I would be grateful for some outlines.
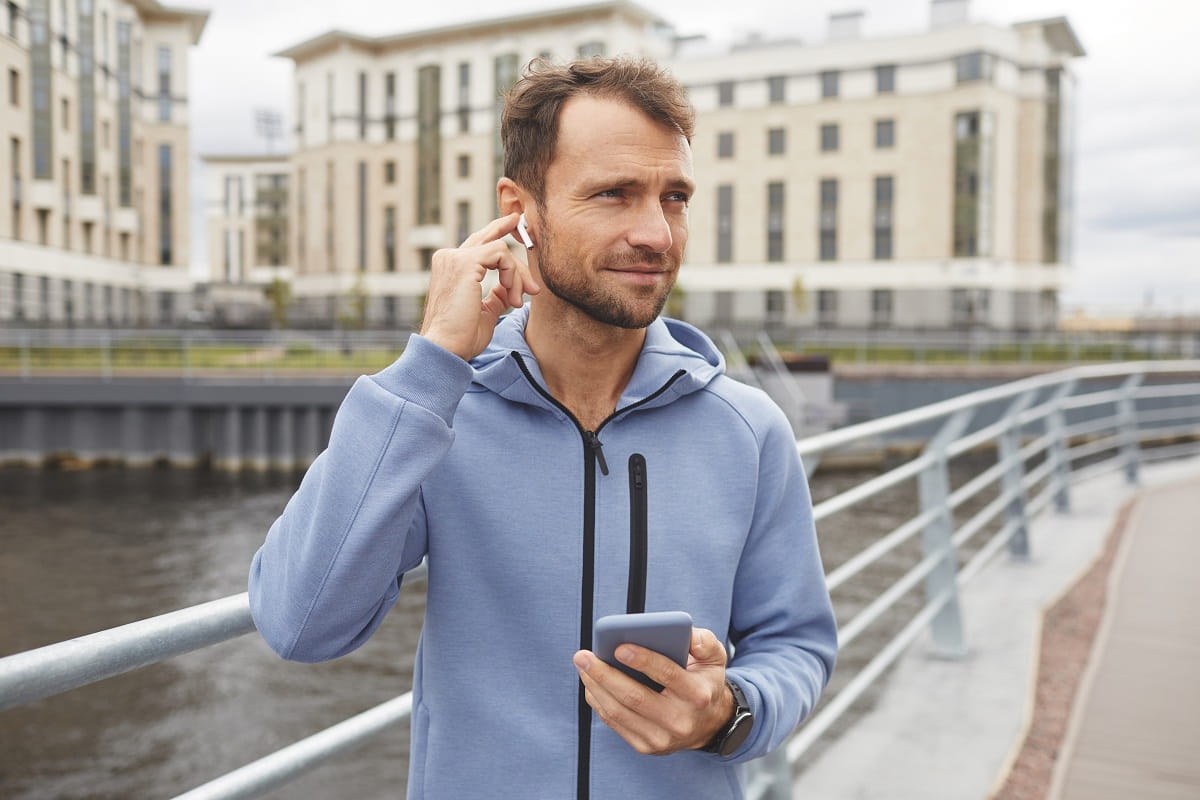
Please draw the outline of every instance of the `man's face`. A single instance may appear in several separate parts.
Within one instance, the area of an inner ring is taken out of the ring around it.
[[[555,297],[579,309],[598,322],[629,329],[645,328],[659,315],[675,282],[686,244],[688,203],[694,188],[691,153],[687,140],[621,100],[583,96],[571,97],[560,110],[556,155],[545,176],[545,204],[539,208],[535,255],[542,282]]]

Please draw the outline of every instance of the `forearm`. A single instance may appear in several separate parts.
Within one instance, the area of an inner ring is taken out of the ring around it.
[[[400,573],[420,561],[425,542],[409,534],[420,506],[420,485],[445,454],[454,437],[449,422],[470,378],[470,367],[415,337],[404,357],[379,375],[357,380],[339,410],[327,449],[313,464],[253,560],[249,582],[252,613],[262,635],[283,657],[311,662],[336,657],[356,648],[374,631],[397,597]]]

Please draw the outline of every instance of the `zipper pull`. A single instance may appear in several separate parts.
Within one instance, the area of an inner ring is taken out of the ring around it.
[[[639,459],[633,462],[633,484],[635,489],[641,492],[645,487],[645,462]]]
[[[595,433],[591,431],[587,431],[585,435],[587,443],[595,456],[601,472],[605,477],[610,473],[602,450],[603,446]]]

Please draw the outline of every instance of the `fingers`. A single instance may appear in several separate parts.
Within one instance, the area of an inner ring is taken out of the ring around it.
[[[702,628],[693,628],[689,657],[689,667],[693,664],[698,664],[706,666],[723,666],[727,663],[728,655],[725,647],[712,631]]]
[[[636,750],[644,754],[662,755],[678,749],[678,734],[657,720],[667,713],[664,699],[657,693],[603,662],[587,651],[579,651],[574,660],[585,689],[585,699],[598,717]]]
[[[471,247],[502,239],[506,235],[515,231],[520,214],[515,212],[508,215],[501,217],[490,222],[482,228],[469,235],[462,243],[461,247]]]

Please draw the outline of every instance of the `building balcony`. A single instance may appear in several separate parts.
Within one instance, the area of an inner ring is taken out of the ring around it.
[[[58,206],[58,199],[60,195],[60,191],[56,184],[50,180],[36,179],[30,182],[28,197],[30,205],[34,208],[40,210],[55,210]]]
[[[123,233],[136,234],[139,229],[139,215],[136,209],[128,207],[121,207],[116,210],[113,216],[113,227],[119,233]]]
[[[104,212],[102,200],[98,195],[82,195],[77,200],[75,211],[76,216],[81,222],[88,223],[99,223],[103,221],[104,217]]]
[[[408,237],[410,246],[420,249],[434,249],[448,246],[447,238],[445,229],[439,225],[422,225],[413,229]]]

